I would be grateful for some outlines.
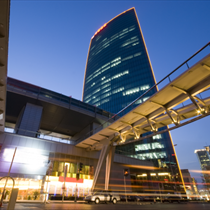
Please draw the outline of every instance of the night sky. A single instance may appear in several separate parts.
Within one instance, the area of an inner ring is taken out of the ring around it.
[[[8,76],[45,88],[52,90],[77,99],[81,100],[82,94],[84,74],[90,39],[99,28],[115,16],[132,7],[135,7],[140,23],[153,68],[157,81],[159,81],[202,47],[210,41],[210,1],[177,0],[147,1],[135,0],[123,1],[117,0],[113,1],[87,0],[38,0],[11,0],[9,41]],[[206,145],[210,145],[209,130],[210,117],[207,117],[203,119],[175,130],[171,132],[174,143],[180,164],[182,169],[200,169],[199,163],[194,150],[201,149]],[[199,177],[199,173],[191,175]],[[207,52],[210,53],[210,46]]]

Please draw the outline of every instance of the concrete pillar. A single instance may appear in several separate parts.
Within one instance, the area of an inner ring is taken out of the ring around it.
[[[110,137],[100,142],[101,143],[103,144],[100,154],[98,162],[96,167],[94,176],[93,183],[91,190],[92,192],[94,189],[99,176],[100,170],[101,172],[102,165],[105,161],[108,153],[109,153],[110,149],[110,144],[113,138],[113,136]],[[111,169],[111,164],[110,167]]]
[[[106,158],[106,167],[105,182],[105,190],[108,190],[109,188],[109,184],[110,176],[111,168],[113,161],[115,150],[116,147],[110,146],[109,151]]]
[[[27,103],[25,107],[22,109],[17,121],[15,129],[15,131],[17,134],[24,135],[32,137],[36,137],[38,132],[41,120],[42,112],[43,107]]]

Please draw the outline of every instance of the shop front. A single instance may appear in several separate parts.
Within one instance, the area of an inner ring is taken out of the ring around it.
[[[19,188],[19,190],[17,200],[21,201],[26,200],[43,200],[44,197],[41,191],[43,181],[42,179],[38,179],[20,178],[14,178],[15,184],[14,188]],[[6,201],[9,200],[11,193],[13,185],[13,181],[10,179],[8,179],[5,196],[4,198]],[[2,179],[0,182],[0,194],[2,194],[6,179]]]
[[[91,193],[90,192],[93,183],[93,179],[79,179],[67,177],[66,177],[64,181],[64,177],[59,176],[59,177],[52,176],[48,176],[46,177],[45,188],[48,195],[47,198],[47,200],[60,200],[64,192],[64,195],[66,200],[70,200],[74,199],[75,195],[75,193],[77,198],[86,196]]]

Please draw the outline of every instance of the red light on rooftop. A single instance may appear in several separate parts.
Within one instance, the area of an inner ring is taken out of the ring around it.
[[[107,23],[104,24],[104,25],[97,30],[93,37],[99,33],[102,29],[106,27]]]

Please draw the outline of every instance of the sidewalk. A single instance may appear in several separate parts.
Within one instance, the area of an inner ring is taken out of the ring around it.
[[[75,200],[66,200],[62,202],[61,200],[49,200],[45,203],[49,204],[50,203],[78,203],[82,204],[80,203],[85,203],[85,201],[82,201],[80,200],[76,202],[73,201]],[[44,204],[44,201],[36,200],[38,201],[34,200],[17,200],[16,203],[27,203],[31,204],[29,203],[33,204],[38,203],[36,204],[40,203],[38,204]],[[5,204],[9,202],[10,201],[3,201],[4,204],[5,202]]]

